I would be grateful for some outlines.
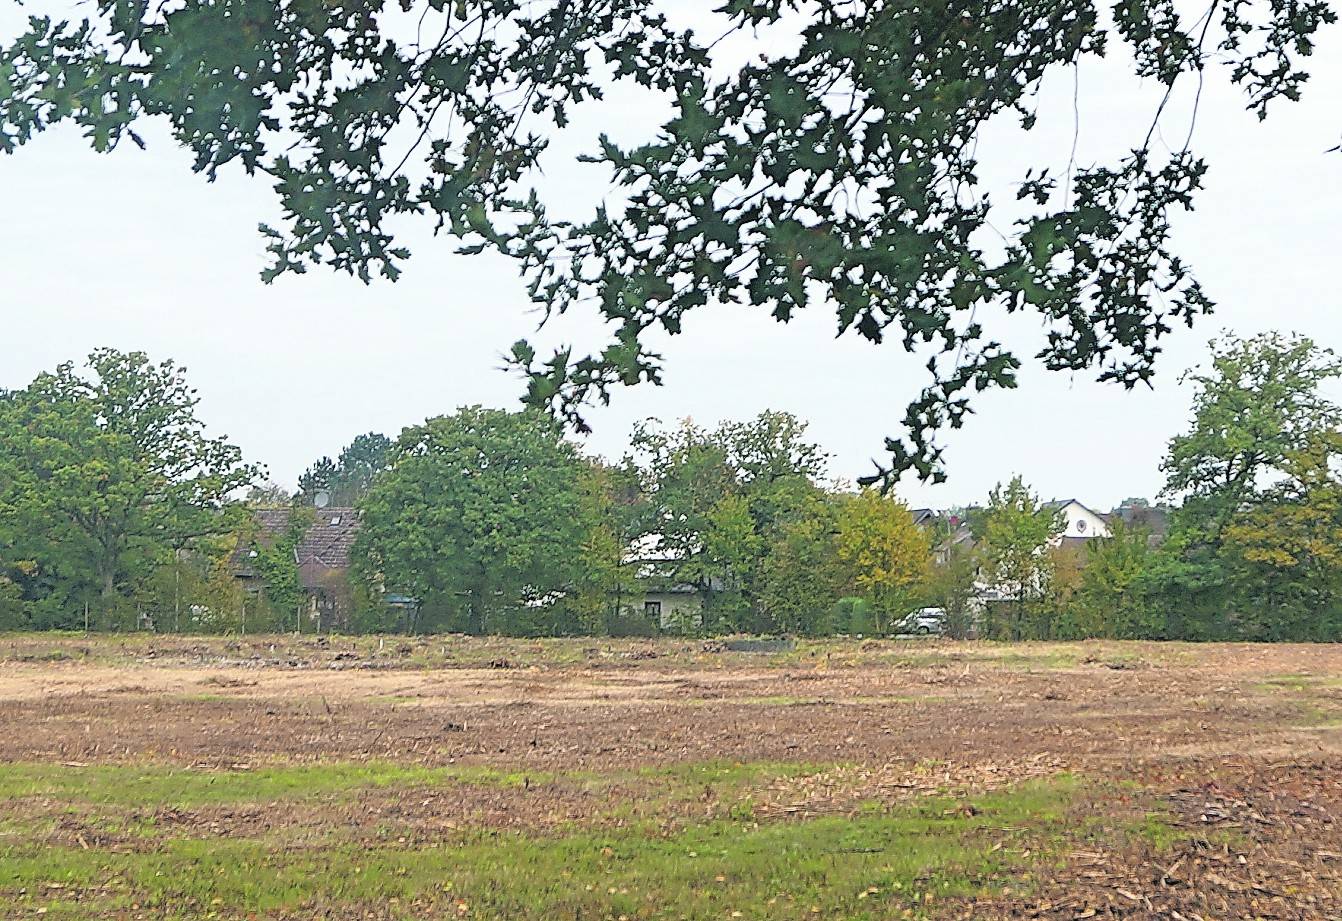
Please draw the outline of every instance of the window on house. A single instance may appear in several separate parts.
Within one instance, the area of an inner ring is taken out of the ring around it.
[[[660,619],[662,611],[662,601],[644,601],[644,612],[647,617]]]
[[[1078,533],[1082,533],[1086,532],[1087,524],[1085,520],[1078,520],[1076,523],[1076,528]]]
[[[342,519],[341,516],[333,516],[330,520],[330,526],[336,526],[340,525]]]

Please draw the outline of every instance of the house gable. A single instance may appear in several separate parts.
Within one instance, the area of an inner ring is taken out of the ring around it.
[[[1063,518],[1063,526],[1059,531],[1055,540],[1082,540],[1111,537],[1111,533],[1105,517],[1074,499],[1065,499],[1046,503],[1046,507],[1061,511]]]
[[[313,519],[294,549],[294,562],[298,568],[300,583],[307,591],[324,591],[344,580],[351,564],[351,552],[360,524],[358,512],[355,508],[332,508],[315,509]],[[256,526],[254,543],[242,540],[232,556],[233,571],[237,578],[248,580],[258,577],[252,562],[255,557],[255,546],[271,546],[289,526],[295,511],[290,508],[258,509],[253,513]]]

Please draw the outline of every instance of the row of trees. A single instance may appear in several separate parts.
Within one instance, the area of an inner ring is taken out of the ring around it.
[[[1084,552],[1056,546],[1040,552],[1039,536],[1054,528],[1053,512],[1017,480],[995,492],[983,517],[982,542],[973,555],[980,574],[1005,587],[1008,598],[988,622],[991,631],[1011,636],[1153,638],[1161,639],[1342,640],[1342,407],[1327,395],[1342,375],[1342,360],[1306,339],[1269,334],[1246,340],[1226,339],[1215,346],[1210,371],[1190,374],[1184,382],[1195,387],[1193,426],[1171,440],[1162,468],[1166,476],[1165,496],[1183,500],[1171,513],[1168,539],[1156,543],[1150,534],[1114,521],[1111,539],[1088,541]]]
[[[321,491],[336,505],[357,505],[361,521],[344,628],[386,629],[404,622],[384,601],[390,593],[414,599],[418,629],[568,633],[650,629],[625,606],[645,583],[628,549],[651,535],[659,541],[660,583],[694,586],[704,605],[703,630],[822,629],[808,609],[846,593],[866,593],[890,610],[904,606],[927,565],[929,544],[901,505],[872,493],[845,495],[821,486],[825,457],[794,417],[773,413],[708,431],[687,422],[668,429],[649,424],[637,431],[630,456],[615,466],[582,456],[553,419],[533,411],[512,413],[474,407],[406,429],[396,441],[374,433],[358,436],[335,460],[320,458],[301,478],[297,495],[261,481],[261,471],[225,438],[208,438],[182,367],[108,349],[94,352],[83,370],[67,363],[23,390],[0,394],[0,626],[34,628],[280,629],[291,626],[304,599],[293,554],[311,521],[310,502]],[[263,533],[260,510],[293,507],[282,527]],[[812,540],[827,542],[822,576],[799,572],[816,553]],[[245,569],[264,590],[247,593],[237,577]]]
[[[303,599],[293,552],[311,521],[311,497],[324,490],[337,505],[356,505],[360,521],[348,602],[337,627],[354,630],[416,629],[537,634],[648,632],[660,626],[638,604],[646,590],[675,590],[695,599],[694,614],[676,628],[703,632],[880,633],[920,604],[946,608],[952,631],[1011,637],[1342,639],[1342,410],[1326,395],[1342,364],[1307,340],[1272,335],[1219,344],[1209,370],[1188,380],[1197,390],[1192,428],[1172,440],[1164,465],[1173,512],[1167,540],[1112,520],[1112,536],[1075,548],[1058,543],[1059,515],[1018,478],[994,489],[985,505],[920,523],[894,498],[826,481],[826,456],[796,417],[775,412],[711,428],[650,422],[635,430],[627,456],[615,464],[584,456],[547,415],[472,407],[404,430],[398,438],[361,435],[335,460],[322,458],[302,476],[298,495],[258,484],[260,472],[227,439],[207,437],[181,367],[107,349],[93,353],[85,373],[66,364],[20,391],[0,395],[0,626],[31,628],[132,627],[152,621],[158,629],[279,629],[291,626]],[[290,508],[281,530],[260,531],[261,509]],[[264,589],[246,592],[236,577],[245,566]]]
[[[832,621],[837,599],[859,595],[880,612],[904,611],[917,600],[930,564],[930,539],[902,504],[873,492],[842,492],[823,486],[824,454],[805,438],[805,426],[787,413],[765,413],[751,421],[705,429],[687,421],[671,427],[649,423],[636,430],[628,457],[615,466],[581,456],[553,421],[530,412],[512,413],[475,407],[406,430],[391,447],[386,467],[360,501],[362,526],[355,549],[357,580],[415,598],[420,628],[513,633],[649,632],[660,627],[640,606],[643,591],[673,588],[693,595],[698,614],[677,627],[698,632],[822,632],[854,625]]]

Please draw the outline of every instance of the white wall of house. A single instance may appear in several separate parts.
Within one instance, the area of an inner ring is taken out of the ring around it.
[[[1103,518],[1075,500],[1069,500],[1060,507],[1065,517],[1065,525],[1055,541],[1062,538],[1107,538],[1111,536],[1110,529]]]
[[[657,620],[660,629],[668,632],[689,631],[701,625],[703,618],[703,601],[697,593],[681,591],[654,591],[644,591],[641,598],[635,597],[636,608],[632,604],[630,613],[642,614]]]

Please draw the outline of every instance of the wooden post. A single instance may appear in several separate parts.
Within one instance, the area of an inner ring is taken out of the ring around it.
[[[176,548],[174,554],[174,632],[180,633],[180,580],[181,548]]]

